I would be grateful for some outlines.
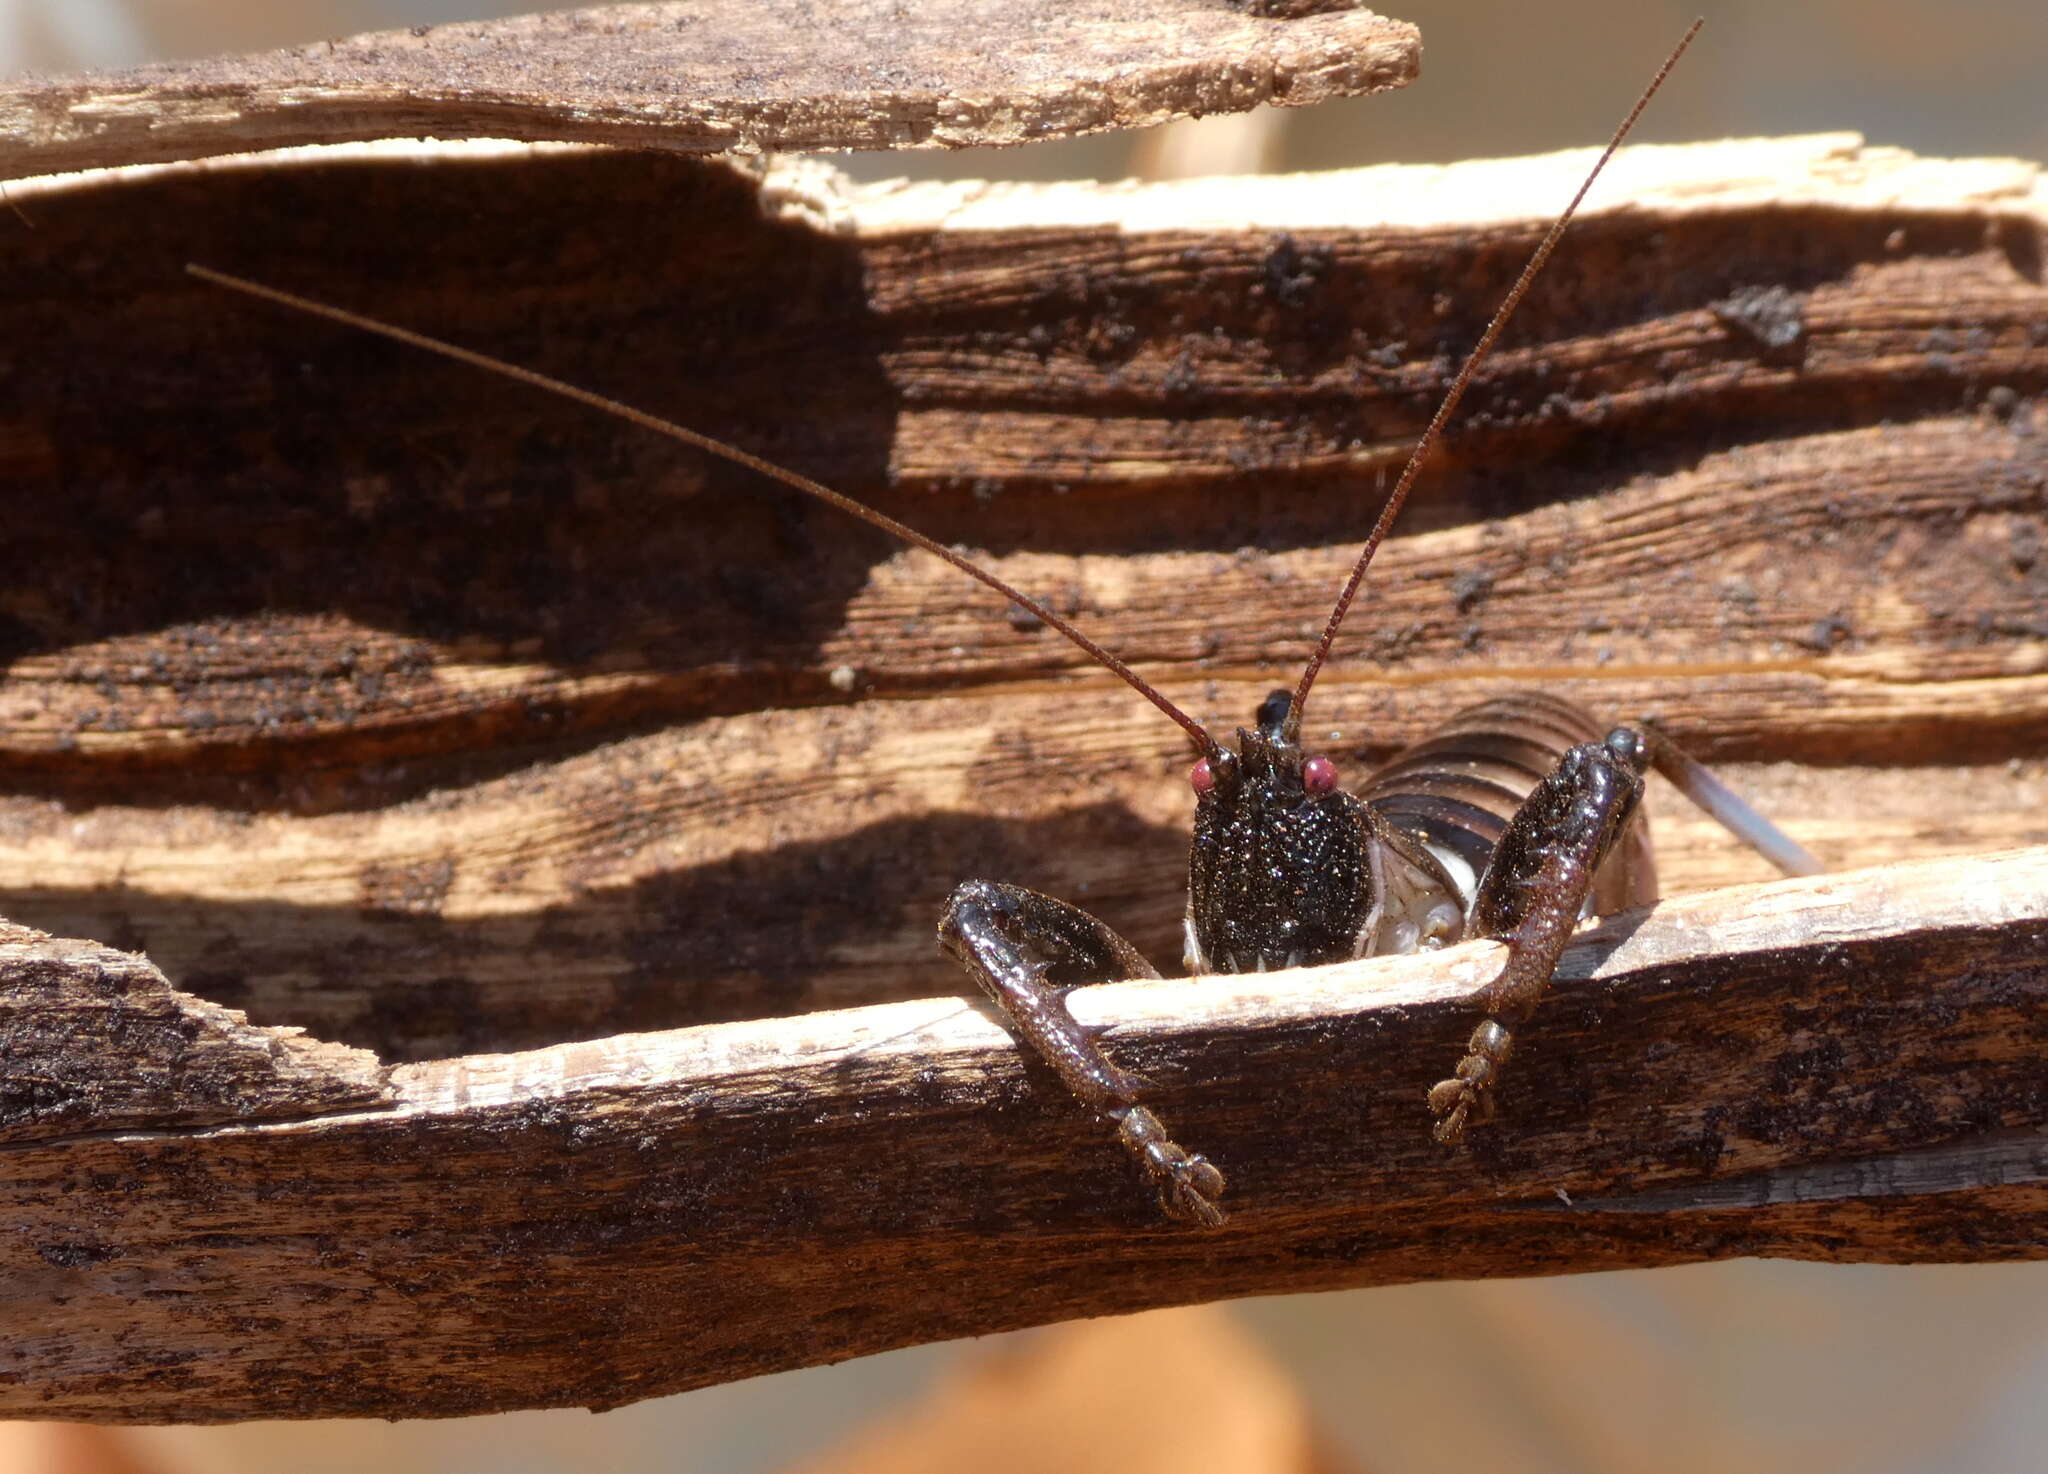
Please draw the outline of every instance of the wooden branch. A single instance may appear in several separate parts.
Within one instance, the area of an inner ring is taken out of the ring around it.
[[[389,137],[556,139],[688,152],[1012,145],[1273,105],[1296,106],[1403,85],[1420,69],[1416,28],[1334,0],[1308,5],[1212,5],[1183,0],[1047,0],[1027,6],[932,0],[909,6],[874,0],[691,0],[687,3],[619,5],[365,35],[260,55],[171,64],[0,88],[0,178]]]
[[[902,1345],[1097,1313],[1255,1293],[1676,1263],[1740,1254],[1902,1262],[2029,1258],[2047,1253],[2048,848],[1715,892],[1609,921],[1576,941],[1514,1064],[1501,1119],[1460,1152],[1430,1143],[1422,1095],[1458,1051],[1498,945],[1282,975],[1117,985],[1076,995],[1082,1018],[1106,1026],[1119,1056],[1157,1080],[1160,1113],[1229,1168],[1233,1222],[1214,1234],[1166,1226],[1115,1144],[975,1008],[936,1000],[399,1067],[378,1104],[333,1112],[330,1095],[279,1069],[303,1112],[223,1123],[212,1091],[160,1100],[152,1130],[52,1132],[0,1148],[0,1271],[11,1290],[1,1404],[10,1414],[150,1422],[289,1416],[412,1416],[579,1403],[599,1406]],[[99,948],[17,937],[0,952],[0,987],[31,973],[41,1014],[71,1014],[69,1058],[94,1058],[110,1079],[134,1061]],[[179,999],[209,1029],[217,1009]]]
[[[1161,960],[1175,955],[1187,760],[1174,731],[943,570],[615,427],[354,337],[221,300],[180,274],[193,258],[372,308],[679,414],[993,555],[1223,727],[1293,673],[1390,468],[1583,159],[1161,189],[850,189],[817,172],[555,148],[472,146],[242,160],[14,185],[0,340],[39,345],[0,422],[10,577],[0,583],[0,910],[129,951],[19,937],[4,947],[6,1276],[20,1314],[0,1389],[24,1413],[137,1421],[598,1404],[919,1340],[1218,1294],[1759,1254],[1942,1260],[2039,1252],[2042,853],[1695,897],[1589,935],[1521,1057],[1506,1120],[1463,1157],[1430,1146],[1419,1098],[1458,1050],[1489,948],[1355,973],[1096,992],[1121,1057],[1161,1079],[1166,1118],[1230,1167],[1237,1222],[1219,1238],[1164,1227],[1113,1145],[965,1004],[959,979],[930,946],[938,898],[967,875],[1012,879],[1084,900]],[[2046,208],[2030,165],[1924,163],[1839,138],[1632,152],[1485,374],[1317,699],[1352,771],[1500,685],[1545,681],[1615,714],[1652,709],[1835,864],[2048,841],[2048,529]],[[1752,874],[1705,824],[1656,808],[1667,887]]]
[[[813,165],[754,173],[645,154],[468,146],[194,165],[17,186],[0,340],[40,345],[0,427],[11,575],[0,583],[0,914],[147,953],[182,988],[395,1062],[958,991],[930,928],[952,885],[982,875],[1082,899],[1162,964],[1178,955],[1187,818],[1184,741],[1168,723],[950,570],[605,421],[199,287],[179,270],[193,258],[372,308],[664,409],[874,499],[1054,600],[1206,720],[1227,730],[1298,669],[1390,470],[1584,158],[1171,186],[849,188]],[[1376,572],[1317,699],[1323,735],[1353,775],[1485,694],[1541,680],[1607,714],[1657,713],[1835,866],[2048,842],[2047,291],[2038,278],[2045,207],[2032,165],[1920,161],[1835,137],[1631,152],[1530,303]],[[1761,879],[1769,872],[1667,793],[1650,800],[1667,891]]]

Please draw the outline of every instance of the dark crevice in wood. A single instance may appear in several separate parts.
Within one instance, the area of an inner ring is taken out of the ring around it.
[[[681,416],[875,501],[946,539],[1057,556],[1016,573],[1132,659],[1166,672],[1291,664],[1337,575],[1298,567],[1358,536],[1451,362],[1530,238],[1527,224],[1385,232],[819,231],[761,217],[746,176],[657,155],[450,156],[427,168],[329,160],[168,174],[32,199],[39,229],[19,234],[8,335],[51,345],[1,449],[26,491],[11,530],[21,576],[0,595],[0,638],[41,711],[4,746],[21,796],[323,814],[488,780],[677,723],[842,703],[840,680],[882,698],[1040,682],[1076,671],[1078,657],[936,566],[914,572],[922,596],[864,614],[860,595],[894,559],[888,541],[781,491],[569,409],[361,338],[232,301],[177,274],[187,257],[260,273],[492,349]],[[2048,564],[2025,541],[2042,524],[2038,402],[2048,375],[2041,290],[2022,268],[2039,223],[1993,208],[1825,207],[1763,203],[1586,220],[1467,403],[1339,658],[1394,674],[1468,666],[1754,665],[1794,652],[1923,651],[2039,638],[2010,614],[2048,598]],[[1615,498],[1691,477],[1704,519],[1729,506],[1720,549],[1672,547],[1663,561],[1727,592],[1688,616],[1708,632],[1639,660],[1604,637],[1662,572],[1655,552],[1604,588],[1573,572]],[[1793,720],[1706,734],[1723,754],[1911,762],[2023,752],[2042,716],[2024,698],[1960,734],[1897,717],[1815,737]],[[1834,591],[1893,561],[1919,624],[1885,631]],[[1768,282],[1803,333],[1790,362],[1727,304]],[[1134,599],[1083,585],[1080,558],[1111,555],[1162,569]],[[1775,592],[1756,576],[1790,555],[1802,588]],[[451,682],[452,667],[528,672],[484,685]],[[1445,562],[1434,546],[1469,533],[1494,539]],[[1555,610],[1583,608],[1584,638],[1559,631]],[[125,232],[151,235],[152,253],[106,247]],[[1214,602],[1178,610],[1192,576]],[[1229,560],[1191,572],[1175,554]],[[1776,477],[1769,505],[1743,491]]]
[[[1864,1200],[1913,1196],[1931,1181],[1941,1181],[1954,1190],[2024,1187],[2048,1182],[2048,1133],[2030,1130],[1990,1132],[1922,1149],[1861,1159],[1825,1162],[1725,1179],[1703,1187],[1691,1186],[1630,1195],[1573,1197],[1570,1202],[1535,1200],[1523,1206],[1532,1211],[1614,1213],[1655,1212],[1679,1213],[1730,1208],[1759,1208],[1853,1197]]]
[[[1092,897],[1102,915],[1167,967],[1178,959],[1184,835],[1106,805],[1008,824],[985,816],[932,814],[862,829],[827,842],[797,842],[577,893],[560,903],[467,920],[443,916],[456,857],[365,866],[345,903],[322,907],[251,898],[220,901],[111,885],[84,894],[28,885],[9,889],[4,914],[20,924],[103,937],[117,947],[146,953],[177,988],[247,1014],[255,1025],[291,1026],[398,1061],[516,1050],[608,1036],[972,991],[959,969],[939,952],[933,928],[948,891],[967,876],[1044,881],[1050,857],[1082,850],[1118,859],[1154,884],[1151,892]],[[632,836],[590,834],[579,863],[601,875],[613,848]]]

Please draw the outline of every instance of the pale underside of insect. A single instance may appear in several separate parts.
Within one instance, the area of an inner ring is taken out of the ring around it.
[[[1296,688],[1273,692],[1233,746],[1219,742],[1116,657],[1044,605],[933,540],[814,481],[687,428],[520,367],[360,315],[194,265],[188,270],[214,283],[397,340],[574,400],[752,469],[833,505],[957,566],[1064,635],[1183,727],[1201,753],[1190,777],[1197,797],[1183,956],[1190,974],[1262,971],[1438,947],[1469,937],[1505,940],[1509,959],[1481,998],[1484,1014],[1454,1072],[1427,1093],[1437,1139],[1449,1145],[1491,1115],[1501,1070],[1579,921],[1654,900],[1656,880],[1638,804],[1651,767],[1789,874],[1818,870],[1812,857],[1745,806],[1645,720],[1602,730],[1587,713],[1553,695],[1521,692],[1470,710],[1347,793],[1331,760],[1302,748],[1302,720],[1309,693],[1370,563],[1469,380],[1604,165],[1699,28],[1697,21],[1657,74],[1532,258],[1437,408],[1372,530]],[[1149,1177],[1169,1217],[1214,1228],[1225,1222],[1223,1172],[1204,1157],[1179,1146],[1145,1103],[1147,1081],[1116,1066],[1067,1009],[1066,994],[1085,984],[1160,974],[1131,944],[1081,908],[1015,885],[974,879],[955,889],[939,922],[940,941],[1084,1104],[1107,1120]]]

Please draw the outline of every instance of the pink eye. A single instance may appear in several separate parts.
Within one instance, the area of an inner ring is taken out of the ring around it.
[[[1307,792],[1314,795],[1320,795],[1332,792],[1337,788],[1339,779],[1336,765],[1327,758],[1319,755],[1307,759],[1303,766],[1303,783]]]
[[[1195,763],[1190,772],[1190,782],[1195,792],[1200,796],[1206,796],[1214,790],[1216,783],[1215,774],[1208,759],[1204,758]]]

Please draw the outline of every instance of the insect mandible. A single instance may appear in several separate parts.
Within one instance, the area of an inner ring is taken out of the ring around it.
[[[1427,1093],[1436,1139],[1449,1145],[1492,1115],[1501,1072],[1579,920],[1654,901],[1655,879],[1638,805],[1652,767],[1788,874],[1817,871],[1814,859],[1719,784],[1646,720],[1602,729],[1573,703],[1539,692],[1518,693],[1467,710],[1347,793],[1333,761],[1302,746],[1303,711],[1372,559],[1470,380],[1606,163],[1700,28],[1697,20],[1659,70],[1532,257],[1443,397],[1369,534],[1296,687],[1272,692],[1233,746],[1220,742],[1115,656],[1044,604],[923,534],[808,478],[704,434],[530,370],[322,303],[192,264],[187,270],[207,281],[383,336],[557,394],[756,471],[826,502],[956,566],[1062,634],[1184,728],[1201,754],[1190,775],[1196,798],[1183,957],[1190,974],[1252,972],[1433,948],[1471,937],[1504,940],[1509,958],[1481,998],[1484,1013],[1453,1073]],[[1113,1063],[1067,1008],[1066,994],[1085,984],[1160,974],[1130,943],[1084,909],[1013,884],[971,879],[954,889],[939,923],[939,940],[1083,1103],[1107,1121],[1150,1179],[1168,1217],[1213,1228],[1225,1223],[1223,1172],[1177,1143],[1145,1101],[1147,1082]]]

